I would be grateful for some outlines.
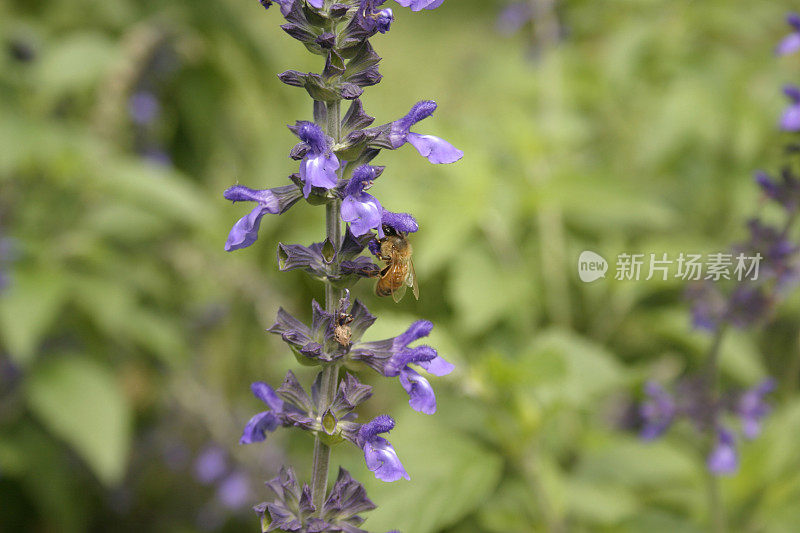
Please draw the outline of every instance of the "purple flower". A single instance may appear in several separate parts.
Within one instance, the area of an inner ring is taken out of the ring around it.
[[[252,417],[247,424],[240,439],[240,444],[250,444],[256,442],[260,442],[266,440],[266,433],[274,431],[280,424],[277,414],[283,411],[284,403],[270,386],[262,382],[256,382],[251,385],[251,390],[255,396],[266,404],[271,409],[268,411],[260,412]]]
[[[385,33],[389,31],[391,25],[394,20],[393,12],[391,8],[387,8],[377,12],[375,20],[376,22],[376,29],[381,33]]]
[[[392,9],[388,8],[377,10],[378,7],[384,4],[385,0],[361,0],[357,14],[354,22],[366,33],[362,34],[365,39],[373,35],[377,32],[385,33],[389,30],[394,18]]]
[[[259,413],[253,416],[246,425],[239,444],[250,444],[266,440],[266,433],[274,431],[278,426],[299,426],[307,429],[315,426],[314,421],[308,415],[313,408],[311,401],[302,389],[291,370],[277,392],[264,382],[256,382],[251,385],[251,390],[255,396],[266,404],[270,410]],[[283,396],[287,401],[282,400],[279,394]]]
[[[800,131],[800,88],[792,85],[788,85],[784,87],[784,94],[791,100],[791,104],[784,112],[780,121],[780,128],[785,131],[790,132],[795,132]]]
[[[315,8],[320,9],[323,7],[324,1],[325,0],[307,0],[308,4]]]
[[[739,416],[742,426],[742,432],[746,439],[754,439],[761,433],[761,421],[770,411],[770,407],[765,400],[765,396],[773,391],[776,385],[774,379],[768,378],[755,387],[744,392],[740,397],[737,403],[736,411]]]
[[[391,482],[404,478],[410,481],[410,477],[403,467],[392,445],[378,434],[389,432],[395,425],[394,419],[386,415],[381,415],[360,427],[357,438],[357,444],[363,449],[366,464],[370,471],[374,472],[375,476],[382,481]]]
[[[251,212],[237,221],[231,230],[225,246],[226,252],[245,248],[251,245],[257,240],[261,219],[266,214],[282,214],[301,198],[300,191],[295,185],[291,185],[263,190],[256,190],[239,185],[228,188],[224,193],[224,197],[232,202],[243,201],[252,201],[258,204]]]
[[[341,217],[343,221],[350,223],[350,228],[354,236],[358,237],[367,233],[373,229],[377,229],[379,238],[383,238],[382,221],[383,208],[377,199],[363,191],[369,187],[381,172],[378,168],[367,165],[361,165],[354,171],[353,176],[344,189],[344,197],[341,208]]]
[[[300,177],[304,183],[303,194],[307,199],[313,187],[318,187],[326,189],[331,189],[337,185],[338,180],[337,171],[340,165],[337,157],[332,153],[331,148],[332,141],[327,137],[320,127],[312,122],[304,121],[298,121],[295,126],[289,128],[306,144],[308,148],[300,164]]]
[[[156,119],[160,111],[160,106],[158,100],[154,94],[148,91],[142,91],[134,93],[130,98],[128,110],[131,117],[134,122],[140,125],[145,125],[150,123]]]
[[[731,474],[735,472],[738,466],[738,458],[735,443],[735,438],[732,432],[720,427],[717,431],[717,441],[715,446],[707,458],[707,466],[710,472],[716,475],[720,475]]]
[[[407,213],[394,213],[384,209],[382,212],[382,224],[393,228],[396,232],[403,233],[413,233],[418,231],[419,227],[414,217]]]
[[[641,406],[640,410],[640,414],[644,421],[644,425],[641,431],[640,436],[644,439],[651,440],[660,436],[670,427],[677,413],[677,406],[673,397],[660,384],[650,381],[645,386],[645,392],[648,398]]]
[[[420,11],[423,9],[434,9],[442,5],[444,0],[395,0],[398,4],[404,7],[410,7],[412,11]]]
[[[787,21],[794,31],[782,39],[776,49],[776,55],[786,55],[800,50],[800,15],[791,12],[787,17]]]
[[[355,344],[350,352],[350,357],[354,360],[363,362],[385,376],[390,377],[399,377],[401,384],[409,395],[409,405],[418,412],[433,414],[436,409],[436,402],[433,390],[428,380],[412,369],[409,365],[414,364],[437,376],[443,376],[452,372],[454,366],[439,355],[435,349],[426,345],[410,347],[408,345],[430,334],[433,325],[430,321],[421,320],[413,323],[404,333],[394,338]]]
[[[223,449],[217,446],[210,446],[201,453],[196,460],[194,466],[194,474],[196,479],[203,484],[209,484],[215,481],[224,475],[228,471],[227,454]]]
[[[392,123],[389,135],[389,141],[392,149],[396,149],[407,142],[414,146],[420,154],[434,164],[443,164],[452,163],[459,160],[463,157],[463,152],[442,139],[431,135],[423,135],[409,131],[412,127],[420,121],[432,115],[438,105],[432,101],[421,101],[414,105],[406,116]]]

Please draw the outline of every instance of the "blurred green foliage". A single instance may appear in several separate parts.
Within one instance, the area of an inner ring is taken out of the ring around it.
[[[385,80],[365,94],[366,109],[382,123],[404,114],[417,99],[436,99],[441,106],[424,130],[448,139],[468,154],[460,164],[433,168],[409,148],[380,156],[389,169],[372,190],[388,209],[413,212],[424,229],[413,238],[422,299],[398,304],[375,300],[367,283],[357,293],[381,319],[367,335],[383,339],[423,316],[436,322],[431,343],[458,366],[455,375],[435,382],[440,408],[433,418],[411,413],[397,383],[371,379],[378,392],[370,410],[397,415],[392,441],[413,480],[386,485],[372,479],[356,449],[336,449],[333,461],[347,465],[379,506],[365,526],[378,532],[397,527],[406,532],[704,531],[707,521],[702,454],[691,427],[680,427],[659,443],[643,444],[623,424],[644,378],[668,379],[698,365],[709,340],[690,330],[680,281],[579,283],[574,270],[579,252],[589,248],[611,259],[621,252],[714,252],[743,235],[743,220],[758,208],[751,172],[777,162],[781,139],[773,126],[784,100],[778,88],[797,74],[796,58],[772,58],[789,2],[615,0],[611,2],[568,0],[556,4],[564,40],[542,48],[530,26],[511,38],[497,34],[494,22],[502,2],[449,0],[436,11],[413,14],[400,7],[391,33],[375,39]],[[252,478],[252,504],[268,497],[260,483],[288,461],[307,477],[310,447],[303,434],[277,433],[264,446],[238,447],[240,428],[258,406],[246,390],[252,380],[279,381],[294,360],[279,341],[265,334],[279,305],[305,317],[319,288],[298,273],[276,273],[275,244],[321,241],[323,215],[305,204],[264,222],[257,246],[230,255],[221,251],[228,229],[246,208],[223,201],[221,191],[237,181],[257,188],[282,184],[295,167],[286,155],[293,142],[285,124],[311,116],[307,94],[282,85],[274,74],[290,68],[318,71],[320,62],[278,30],[279,14],[239,0],[12,0],[0,4],[0,231],[15,243],[12,283],[0,296],[0,529],[12,531],[131,531],[256,530],[250,509],[226,512],[191,474],[191,461],[208,442],[219,443]],[[723,348],[723,378],[732,386],[748,386],[768,372],[781,379],[780,399],[761,439],[742,446],[742,472],[722,482],[729,519],[741,531],[793,532],[800,526],[800,456],[794,438],[800,428],[798,298],[791,298],[763,333],[732,337]],[[136,124],[129,112],[132,96],[143,91],[156,95],[160,111],[152,124]]]

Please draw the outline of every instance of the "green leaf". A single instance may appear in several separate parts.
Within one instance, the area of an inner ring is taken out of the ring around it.
[[[544,332],[535,340],[532,351],[528,357],[533,358],[538,356],[554,359],[559,353],[566,367],[563,379],[546,381],[536,389],[536,395],[545,400],[554,401],[564,401],[579,405],[584,404],[597,395],[610,390],[622,384],[624,380],[623,368],[616,360],[614,355],[601,346],[588,339],[567,331],[554,329]]]
[[[131,431],[131,411],[113,375],[109,370],[90,360],[79,357],[60,357],[37,366],[30,376],[26,389],[28,404],[35,415],[54,433],[70,445],[87,463],[104,484],[113,485],[120,482],[125,472],[130,445]]]
[[[118,51],[113,41],[99,34],[79,33],[60,40],[56,46],[49,47],[37,66],[38,86],[43,88],[54,98],[65,92],[87,88],[99,81],[114,60]]]
[[[64,303],[66,295],[65,285],[61,276],[51,271],[40,270],[29,272],[21,271],[15,274],[14,282],[0,297],[0,338],[5,348],[18,364],[25,365],[30,362],[38,346]]]
[[[363,465],[363,456],[353,459],[351,468],[358,479],[363,482],[371,499],[378,505],[378,509],[369,514],[366,526],[370,531],[385,531],[393,529],[417,533],[428,533],[446,528],[481,506],[486,498],[495,490],[502,468],[501,458],[478,444],[471,438],[442,426],[436,415],[431,417],[407,411],[398,421],[396,429],[388,436],[412,480],[385,483],[376,479]]]
[[[636,499],[629,491],[622,488],[573,480],[568,483],[566,494],[568,498],[570,510],[580,517],[592,523],[612,524],[632,515],[636,510],[638,506]]]

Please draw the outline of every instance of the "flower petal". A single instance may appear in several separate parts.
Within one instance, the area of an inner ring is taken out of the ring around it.
[[[255,382],[251,384],[251,390],[255,397],[259,399],[267,405],[272,410],[276,412],[282,411],[284,406],[283,402],[272,387],[263,382]]]
[[[385,439],[381,437],[377,437],[364,445],[365,462],[369,470],[375,474],[376,478],[386,482],[393,482],[403,478],[410,480],[410,477],[404,468],[391,444]]]
[[[369,194],[361,192],[358,196],[348,196],[343,200],[341,208],[341,217],[343,221],[350,223],[350,228],[354,236],[361,236],[373,229],[378,229],[380,234],[382,219],[382,208],[378,200]]]
[[[261,220],[264,215],[270,212],[269,208],[259,205],[252,210],[249,214],[243,217],[236,222],[229,233],[225,246],[225,250],[229,252],[251,246],[257,239]]]
[[[245,427],[242,435],[240,439],[240,444],[250,444],[266,440],[266,432],[271,432],[275,430],[279,423],[275,414],[270,411],[266,411],[257,414],[252,417]]]
[[[444,359],[441,355],[436,355],[438,356],[429,361],[422,361],[415,363],[417,364],[431,374],[437,376],[444,376],[449,374],[454,370],[455,366],[451,363]]]
[[[411,10],[417,12],[423,9],[434,9],[438,7],[442,4],[444,0],[394,0],[402,6],[411,8]]]
[[[464,153],[443,139],[430,135],[423,135],[412,132],[408,134],[407,141],[415,147],[420,154],[434,164],[447,164],[455,162],[459,160],[463,157]]]
[[[409,405],[415,410],[427,414],[434,414],[436,411],[436,400],[434,392],[428,380],[409,367],[407,367],[400,372],[400,383],[409,395]]]
[[[300,176],[304,183],[303,192],[304,196],[308,197],[312,187],[321,187],[326,189],[330,189],[336,186],[338,178],[336,172],[339,167],[339,162],[336,156],[332,153],[327,155],[323,154],[317,155],[307,155],[300,165]]]

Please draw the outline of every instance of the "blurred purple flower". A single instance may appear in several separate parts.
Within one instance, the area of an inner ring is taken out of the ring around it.
[[[755,387],[744,392],[739,399],[736,408],[737,414],[739,415],[742,426],[742,432],[746,439],[754,439],[760,434],[762,419],[770,413],[770,406],[765,402],[765,397],[775,389],[776,384],[774,379],[768,378],[763,381]]]
[[[155,147],[151,147],[143,150],[140,153],[145,161],[154,165],[164,167],[168,167],[172,165],[172,158],[165,150]]]
[[[800,50],[800,15],[793,13],[787,14],[787,23],[794,29],[791,33],[782,39],[776,49],[776,55],[787,55]]]
[[[716,444],[707,458],[707,467],[712,474],[719,475],[733,474],[738,467],[738,457],[733,433],[722,427],[717,430]]]
[[[660,384],[651,381],[646,383],[645,388],[645,393],[649,398],[641,405],[640,414],[644,421],[644,425],[640,434],[643,439],[651,440],[660,436],[670,427],[677,413],[677,406],[675,400],[672,395],[665,390]]]
[[[210,484],[222,477],[228,471],[228,459],[227,454],[223,449],[218,446],[208,446],[197,458],[194,465],[194,474],[196,479],[203,484]]]
[[[510,35],[516,33],[532,19],[534,15],[534,11],[530,2],[515,2],[506,6],[501,12],[497,19],[496,24],[497,29],[501,34]]]
[[[146,125],[154,121],[158,116],[160,112],[160,105],[158,99],[152,92],[146,91],[140,91],[135,93],[130,97],[128,109],[130,115],[133,121],[140,125]]]
[[[250,503],[250,493],[251,489],[249,480],[246,474],[240,471],[237,471],[224,478],[218,486],[216,496],[220,503],[225,507],[231,510],[241,509]]]
[[[788,108],[784,111],[779,124],[781,129],[788,132],[796,132],[800,131],[800,88],[792,85],[788,85],[784,87],[784,94],[792,101]]]
[[[800,205],[800,180],[794,174],[791,169],[787,167],[781,173],[780,178],[773,178],[768,174],[762,171],[756,172],[755,179],[758,184],[761,188],[766,196],[784,206],[790,212],[795,212]]]

